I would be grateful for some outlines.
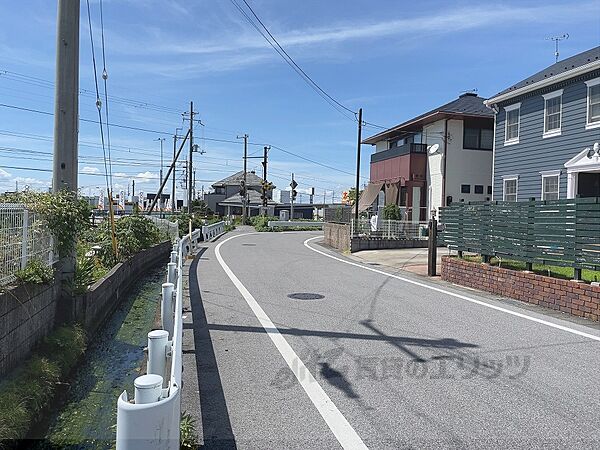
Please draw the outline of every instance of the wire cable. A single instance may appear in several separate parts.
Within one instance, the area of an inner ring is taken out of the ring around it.
[[[100,8],[101,36],[103,68],[102,76],[104,83],[105,110],[107,139],[108,161],[109,174],[111,193],[113,189],[112,176],[112,165],[111,146],[110,133],[109,112],[108,93],[107,84],[108,74],[106,68],[105,43],[104,32],[103,9],[103,1],[101,0],[99,4]]]

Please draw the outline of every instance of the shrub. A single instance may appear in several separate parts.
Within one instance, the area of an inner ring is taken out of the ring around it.
[[[106,267],[110,267],[116,262],[124,260],[143,250],[161,242],[161,233],[157,226],[150,220],[142,216],[136,215],[125,216],[115,221],[115,232],[118,248],[118,258],[114,259],[112,244],[111,225],[109,220],[105,221],[98,227],[97,234],[98,245],[101,247],[98,255],[102,263]]]
[[[401,220],[401,212],[399,206],[398,206],[394,204],[389,204],[384,206],[383,212],[383,216],[384,220]]]
[[[16,272],[15,275],[19,281],[37,284],[45,284],[51,282],[54,276],[54,271],[52,267],[38,259],[32,259],[27,263],[25,268]]]

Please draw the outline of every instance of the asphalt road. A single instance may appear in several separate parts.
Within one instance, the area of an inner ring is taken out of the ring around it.
[[[231,233],[205,248],[190,268],[190,303],[184,333],[184,379],[182,407],[196,417],[204,448],[296,449],[353,448],[600,448],[600,331],[596,325],[568,321],[519,304],[487,297],[480,293],[402,272],[399,279],[359,264],[319,246],[320,238],[304,243],[317,233]]]

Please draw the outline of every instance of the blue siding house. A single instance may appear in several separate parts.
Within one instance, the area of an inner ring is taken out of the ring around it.
[[[495,111],[493,186],[493,200],[524,201],[531,198],[547,200],[581,197],[600,197],[600,46],[557,63],[497,94],[484,103]]]

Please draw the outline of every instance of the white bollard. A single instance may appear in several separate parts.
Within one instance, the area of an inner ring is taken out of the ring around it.
[[[168,262],[167,279],[167,283],[170,283],[175,284],[176,274],[176,263],[172,262],[170,262],[169,264]]]
[[[161,316],[161,325],[162,329],[168,332],[168,336],[172,338],[173,334],[174,319],[173,314],[173,295],[174,287],[173,283],[163,283],[162,286]]]
[[[138,377],[134,380],[135,392],[135,396],[134,398],[135,404],[147,404],[156,402],[161,399],[162,391],[163,377],[155,374],[149,374]]]
[[[151,374],[160,375],[164,380],[165,374],[167,359],[167,349],[169,333],[165,330],[155,330],[148,333],[148,355],[147,374]]]
[[[177,261],[177,253],[176,251],[172,251],[170,257],[170,262],[172,263],[176,263]]]

